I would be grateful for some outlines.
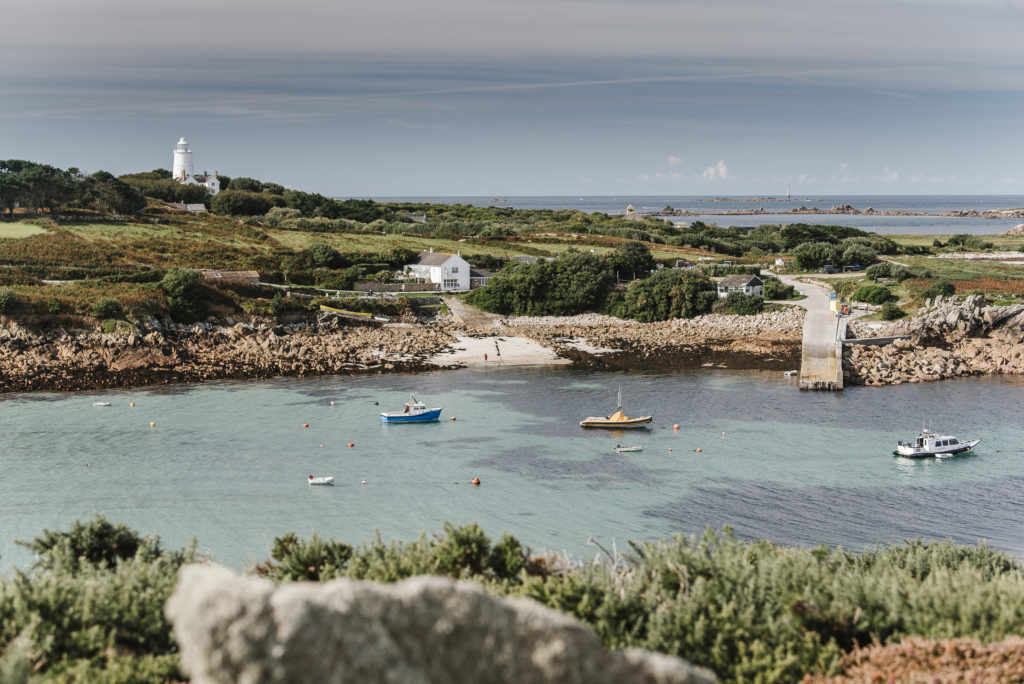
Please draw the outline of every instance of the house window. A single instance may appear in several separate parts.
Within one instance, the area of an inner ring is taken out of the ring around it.
[[[443,282],[443,287],[446,289],[454,289],[459,287],[459,283],[458,279],[445,279]]]
[[[451,267],[450,272],[452,274],[457,274],[458,272],[458,267]]]

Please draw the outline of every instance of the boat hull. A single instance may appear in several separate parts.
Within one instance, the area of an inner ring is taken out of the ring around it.
[[[892,452],[894,456],[909,458],[926,458],[950,456],[965,453],[971,450],[983,440],[978,439],[953,446],[930,450],[924,449],[919,450],[913,447],[897,447],[897,450]]]
[[[644,417],[631,418],[624,420],[612,420],[605,418],[590,417],[580,422],[580,426],[584,428],[603,428],[618,429],[641,428],[645,427],[652,422],[652,416],[646,416]]]
[[[434,408],[418,414],[394,413],[381,413],[381,422],[386,423],[412,423],[435,422],[439,420],[443,408]]]

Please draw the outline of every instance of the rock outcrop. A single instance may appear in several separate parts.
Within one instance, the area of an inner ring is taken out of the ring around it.
[[[885,346],[844,345],[844,381],[850,384],[881,385],[928,381],[967,375],[994,374],[1024,374],[1024,305],[1008,306],[988,306],[982,295],[971,295],[962,300],[954,297],[927,307],[918,316],[894,323],[872,332],[872,336],[880,337],[901,336],[906,338]]]
[[[476,584],[435,577],[417,577],[392,585],[342,579],[322,584],[300,583],[277,587],[266,579],[240,577],[221,567],[192,565],[182,569],[177,588],[165,607],[181,651],[182,666],[195,684],[329,682],[455,683],[500,682],[703,684],[715,681],[711,674],[680,659],[635,649],[607,653],[591,630],[581,622],[527,599],[495,597]]]

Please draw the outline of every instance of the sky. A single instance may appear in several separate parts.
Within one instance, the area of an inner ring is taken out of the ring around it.
[[[173,145],[184,135],[194,151],[195,170],[247,176],[332,196],[701,195],[808,195],[921,194],[1024,194],[1024,75],[1024,0],[408,0],[221,0],[215,3],[193,0],[5,0],[0,73],[0,156],[117,174],[171,167]]]

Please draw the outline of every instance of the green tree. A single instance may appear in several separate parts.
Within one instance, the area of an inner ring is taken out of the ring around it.
[[[167,272],[159,283],[167,301],[173,319],[180,322],[192,322],[203,317],[203,309],[201,301],[201,288],[197,272],[191,269],[171,268]]]
[[[852,244],[845,249],[842,254],[842,263],[845,265],[859,265],[863,267],[869,266],[873,264],[877,261],[877,255],[875,251],[866,245],[858,244]]]
[[[769,276],[762,276],[763,283],[762,293],[765,300],[784,300],[792,298],[795,294],[795,290],[794,286],[782,283],[780,279]]]
[[[619,245],[614,252],[609,255],[614,268],[618,273],[619,279],[628,279],[634,276],[639,277],[655,269],[655,262],[649,248],[643,242],[635,241],[628,241]]]
[[[117,214],[134,214],[146,208],[146,198],[135,188],[105,171],[99,171],[86,178],[83,203],[95,210]]]
[[[215,195],[210,203],[210,211],[217,214],[236,216],[262,216],[282,200],[276,196],[253,192],[234,190],[226,190]]]
[[[93,304],[91,312],[94,317],[101,319],[109,319],[113,318],[118,319],[123,316],[123,310],[118,300],[113,297],[102,297]]]
[[[938,280],[923,291],[921,296],[924,298],[929,298],[933,299],[939,295],[946,296],[950,296],[956,293],[956,289],[954,284],[947,280]]]
[[[312,243],[307,249],[310,255],[313,264],[318,267],[336,268],[340,262],[340,254],[332,247],[324,243]]]
[[[668,320],[675,318],[688,318],[708,313],[717,298],[714,285],[708,277],[699,272],[691,270],[661,269],[645,279],[632,282],[624,297],[624,316],[643,322]]]
[[[252,178],[244,177],[238,177],[230,180],[225,190],[250,192],[255,193],[262,193],[265,185],[260,181]]]
[[[852,297],[853,301],[860,301],[875,305],[881,305],[888,301],[897,299],[896,295],[887,287],[880,285],[865,285],[856,290]]]
[[[804,271],[816,271],[821,269],[825,264],[836,263],[838,259],[836,247],[828,242],[806,242],[797,246],[793,252],[797,268]]]

